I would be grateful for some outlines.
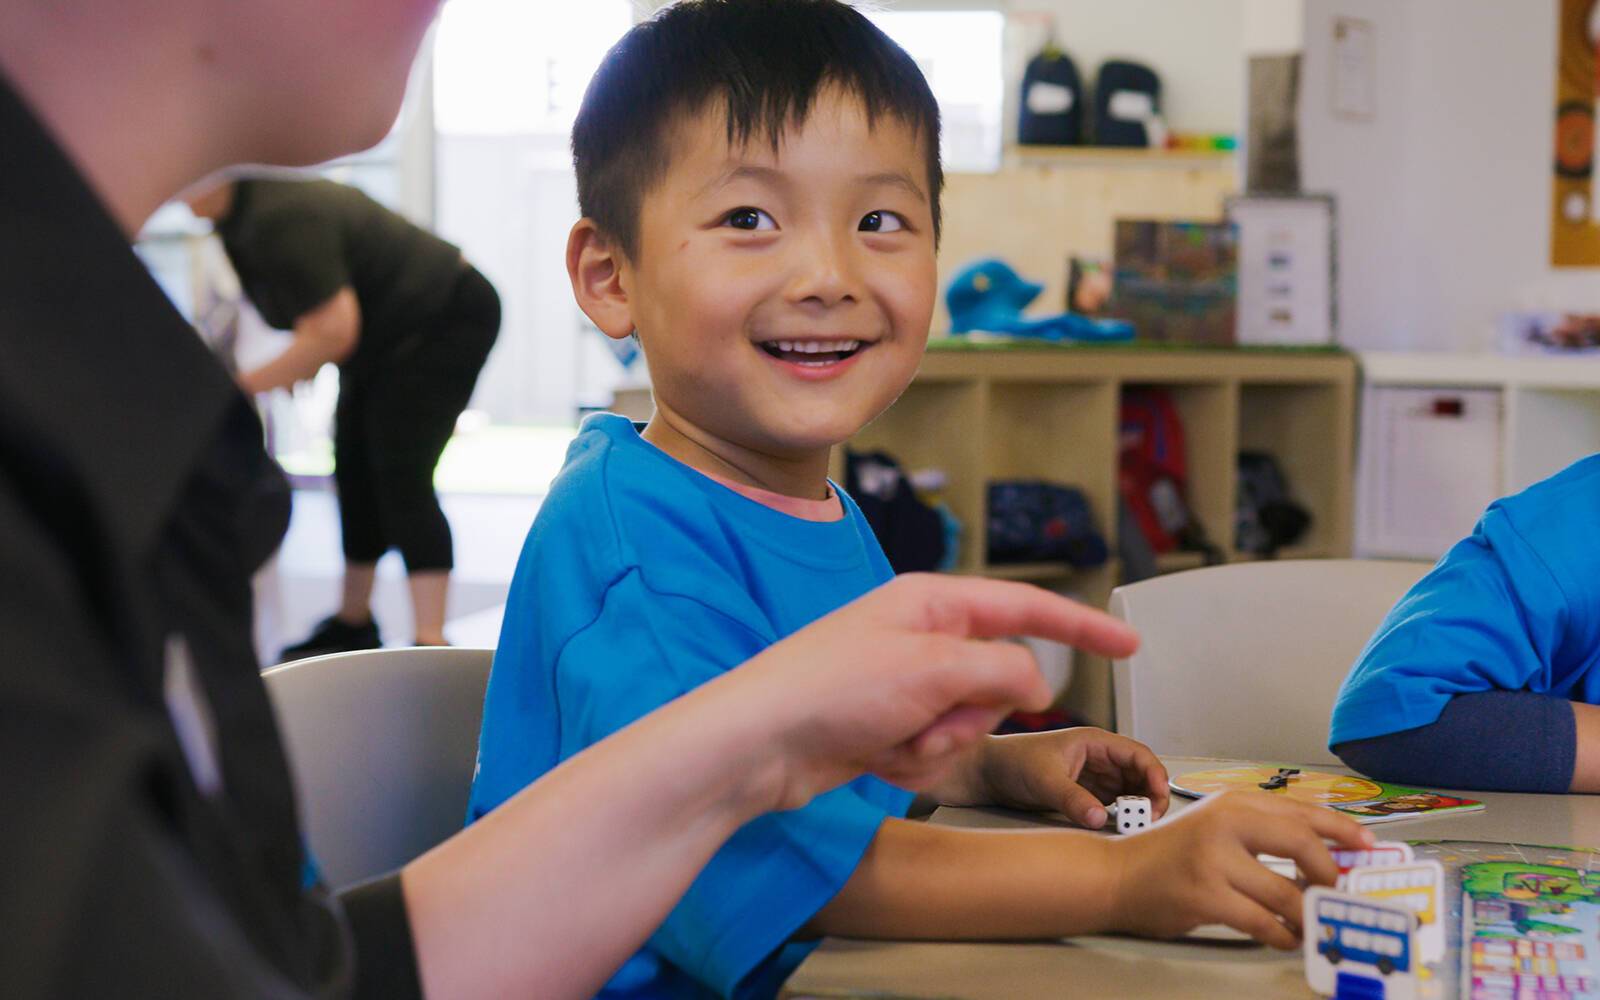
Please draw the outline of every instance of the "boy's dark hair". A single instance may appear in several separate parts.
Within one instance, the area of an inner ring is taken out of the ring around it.
[[[571,134],[580,209],[631,258],[636,258],[640,209],[645,193],[666,173],[670,154],[668,130],[677,115],[696,113],[715,99],[726,101],[728,141],[740,145],[762,135],[777,149],[785,129],[804,120],[822,87],[834,84],[862,100],[870,123],[886,114],[914,128],[924,142],[935,240],[940,232],[940,199],[943,177],[939,156],[939,109],[925,79],[913,59],[856,9],[839,0],[682,0],[630,30],[606,55],[588,86]]]

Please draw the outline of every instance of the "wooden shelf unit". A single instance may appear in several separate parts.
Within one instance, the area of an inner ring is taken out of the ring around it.
[[[1207,535],[1232,560],[1252,558],[1234,550],[1236,456],[1241,449],[1269,450],[1282,465],[1294,496],[1314,517],[1307,538],[1284,557],[1346,557],[1351,551],[1356,369],[1354,358],[1341,352],[1060,347],[944,350],[935,342],[905,395],[849,443],[855,448],[882,448],[910,470],[939,467],[949,477],[943,497],[964,526],[958,572],[1024,580],[1067,592],[1103,608],[1122,571],[1118,561],[1084,572],[1053,564],[989,565],[985,554],[986,485],[997,478],[1041,478],[1079,487],[1088,498],[1100,530],[1114,549],[1116,536],[1119,404],[1124,387],[1161,387],[1171,392],[1185,424],[1190,504]],[[1063,703],[1109,729],[1113,718],[1108,665],[1080,656]],[[1163,572],[1192,568],[1200,562],[1193,554],[1175,553],[1159,558]]]

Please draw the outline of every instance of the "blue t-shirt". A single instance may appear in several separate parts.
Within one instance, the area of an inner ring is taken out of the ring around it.
[[[1342,685],[1333,713],[1329,745],[1408,730],[1437,721],[1445,705],[1456,695],[1494,690],[1527,691],[1600,704],[1600,508],[1600,456],[1591,456],[1518,494],[1494,502],[1484,514],[1472,535],[1455,545],[1391,610]]]
[[[565,759],[893,577],[892,572],[860,510],[840,493],[847,517],[832,523],[811,522],[775,511],[709,479],[649,444],[621,417],[605,414],[587,418],[526,540],[513,583],[488,689],[468,821],[479,818]],[[662,925],[607,986],[604,997],[771,996],[814,945],[788,941],[847,881],[886,816],[904,816],[912,794],[866,776],[818,798],[802,809],[763,816],[742,827],[715,855]]]

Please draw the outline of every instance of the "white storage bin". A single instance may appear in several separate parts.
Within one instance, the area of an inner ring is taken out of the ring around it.
[[[1357,549],[1364,556],[1434,559],[1471,531],[1486,506],[1501,494],[1504,392],[1497,388],[1369,386],[1364,406],[1358,479],[1360,495]]]

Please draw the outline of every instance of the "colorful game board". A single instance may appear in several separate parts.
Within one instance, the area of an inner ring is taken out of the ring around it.
[[[1482,802],[1409,787],[1388,784],[1361,777],[1314,771],[1300,771],[1272,765],[1238,765],[1191,772],[1172,778],[1169,783],[1175,793],[1193,798],[1231,789],[1262,789],[1300,801],[1327,806],[1367,824],[1377,823],[1447,812],[1468,812],[1484,809]]]
[[[1446,871],[1446,885],[1460,888],[1448,894],[1448,956],[1421,985],[1418,996],[1424,1000],[1600,1000],[1600,850],[1460,841],[1411,841],[1417,857],[1438,860]]]

